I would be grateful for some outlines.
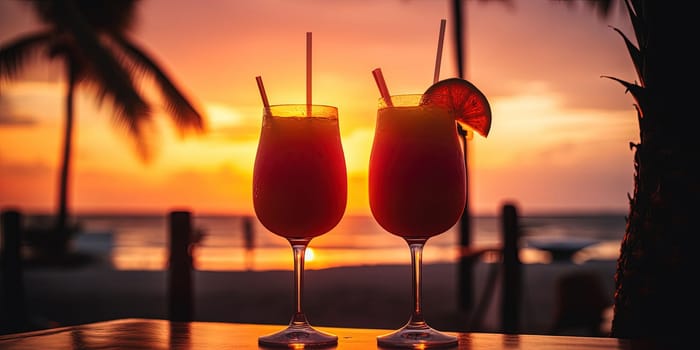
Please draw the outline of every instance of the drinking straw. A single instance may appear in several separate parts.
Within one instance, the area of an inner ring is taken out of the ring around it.
[[[373,75],[381,95],[384,99],[388,107],[393,107],[393,103],[391,99],[391,95],[389,93],[387,86],[380,68],[377,68],[372,71]]]
[[[443,47],[445,29],[446,23],[446,18],[441,20],[440,28],[438,44],[434,74],[433,83],[437,83],[439,80],[440,67],[441,63],[441,59]]]
[[[256,80],[259,91],[262,99],[263,105],[266,110],[269,110],[270,106],[265,90],[261,76],[256,76]]]
[[[312,94],[312,81],[311,76],[312,68],[312,33],[307,31],[306,36],[306,96],[307,112],[307,116],[311,116]]]

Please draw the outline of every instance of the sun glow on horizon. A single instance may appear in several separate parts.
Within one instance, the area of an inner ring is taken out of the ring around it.
[[[242,124],[244,121],[244,117],[236,110],[230,106],[218,103],[207,103],[205,107],[208,122],[210,127],[215,128],[236,126]]]
[[[307,247],[305,251],[305,262],[312,262],[315,260],[315,256],[316,256],[313,248],[309,247]]]

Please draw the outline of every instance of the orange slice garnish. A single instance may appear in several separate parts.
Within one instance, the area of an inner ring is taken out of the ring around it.
[[[421,105],[429,105],[438,106],[447,109],[457,122],[475,131],[486,138],[490,130],[492,117],[489,103],[486,97],[478,88],[468,81],[460,78],[449,78],[438,82],[429,87],[422,96]]]

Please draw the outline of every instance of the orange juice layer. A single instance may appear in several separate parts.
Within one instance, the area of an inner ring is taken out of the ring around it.
[[[443,232],[451,228],[461,216],[466,200],[465,167],[454,118],[442,109],[423,107],[396,107],[378,109],[375,134],[370,158],[369,181],[370,207],[377,222],[388,231],[401,237],[429,237]]]
[[[256,214],[263,225],[275,234],[289,238],[314,237],[325,233],[335,227],[344,214],[347,198],[347,182],[345,161],[339,134],[338,120],[334,118],[300,117],[266,117],[263,123],[254,169],[253,196]]]

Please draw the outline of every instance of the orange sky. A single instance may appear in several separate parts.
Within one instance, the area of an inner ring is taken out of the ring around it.
[[[252,213],[252,170],[261,119],[261,103],[254,77],[261,74],[272,104],[305,102],[305,32],[313,31],[313,102],[338,106],[349,179],[348,214],[368,214],[367,172],[378,93],[370,70],[380,66],[392,93],[423,92],[432,81],[440,18],[448,19],[441,78],[457,76],[448,0],[219,1],[143,0],[132,38],[152,54],[208,117],[209,131],[202,136],[179,139],[167,119],[160,113],[157,155],[149,165],[140,161],[127,136],[113,124],[107,104],[99,110],[91,93],[81,89],[77,106],[77,125],[70,204],[77,211],[164,211],[178,206],[209,213]],[[632,190],[633,162],[628,142],[639,140],[633,101],[621,85],[599,76],[610,75],[634,82],[635,75],[622,40],[609,26],[631,33],[625,12],[617,11],[605,20],[579,2],[572,6],[552,0],[518,0],[508,5],[498,2],[465,1],[467,12],[467,77],[485,93],[491,104],[494,119],[488,139],[477,135],[470,143],[470,200],[474,213],[495,213],[506,199],[519,202],[524,213],[548,210],[627,210],[626,194]],[[62,132],[64,84],[60,64],[37,60],[20,80],[0,83],[0,206],[15,206],[27,210],[54,210],[57,190],[57,167]],[[0,0],[0,43],[37,28],[33,14],[19,1]]]

